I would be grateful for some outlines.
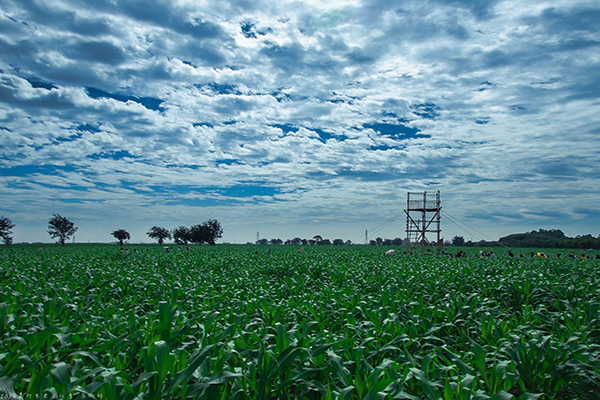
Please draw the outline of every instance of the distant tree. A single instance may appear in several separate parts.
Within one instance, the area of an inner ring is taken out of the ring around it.
[[[333,245],[340,246],[344,244],[344,243],[343,239],[341,239],[337,238],[339,239],[334,239],[333,241]]]
[[[62,216],[59,214],[53,214],[48,223],[48,229],[47,231],[52,238],[58,238],[58,242],[63,246],[65,245],[65,241],[79,229],[73,225],[75,224],[67,218]]]
[[[296,237],[292,239],[291,242],[292,245],[301,245],[302,243],[302,239],[298,237]]]
[[[375,240],[378,246],[379,245],[383,245],[383,239],[381,237],[377,237]]]
[[[258,240],[257,239],[256,244],[260,245],[264,245],[268,244],[268,240],[265,238],[263,238]]]
[[[190,228],[184,226],[180,226],[175,228],[172,230],[172,236],[176,244],[189,244],[187,243],[191,241],[191,232]]]
[[[119,240],[119,246],[123,246],[123,241],[131,239],[131,236],[129,232],[124,229],[119,229],[112,232],[112,236]]]
[[[211,245],[215,245],[217,239],[222,237],[223,229],[220,223],[215,219],[211,219],[200,224],[194,225],[190,228],[190,240],[191,242],[200,244],[204,243],[208,243]]]
[[[328,239],[325,239],[321,240],[316,244],[321,245],[330,245],[332,244],[330,240]]]
[[[454,246],[462,246],[465,244],[465,240],[464,237],[460,236],[454,236],[451,240],[451,244]]]
[[[348,240],[344,243],[347,245],[352,245],[353,244],[351,240]]]
[[[271,239],[270,242],[273,245],[279,245],[283,244],[283,240],[279,238],[273,238],[275,239]]]
[[[1,216],[0,217],[0,236],[5,244],[10,245],[8,244],[12,244],[13,239],[11,235],[12,233],[11,229],[15,226],[12,222],[10,218],[3,215]]]
[[[208,233],[207,242],[211,245],[215,245],[217,239],[221,238],[223,233],[223,229],[220,223],[215,219],[210,219],[202,223],[207,227]]]
[[[206,243],[206,239],[208,236],[208,230],[206,226],[202,224],[195,224],[190,227],[189,234],[189,238],[190,242],[198,244],[201,244]]]
[[[316,235],[311,239],[316,243],[317,243],[323,240],[322,236],[320,235]]]
[[[163,227],[154,226],[146,233],[151,239],[156,239],[159,245],[162,245],[165,239],[169,239],[171,238],[171,234],[168,229],[167,229]]]
[[[310,242],[306,239],[305,238],[301,239],[301,244],[304,245],[308,245],[309,243]]]
[[[397,246],[402,246],[403,242],[403,239],[399,238],[394,238],[392,241],[392,245]]]
[[[576,248],[584,249],[588,249],[592,248],[593,249],[598,248],[599,243],[597,239],[596,239],[590,234],[586,234],[588,235],[577,235],[571,242],[573,243],[573,247]]]

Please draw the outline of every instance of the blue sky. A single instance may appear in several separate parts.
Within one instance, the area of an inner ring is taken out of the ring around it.
[[[0,0],[0,212],[13,220],[14,241],[50,241],[46,223],[54,212],[69,217],[79,228],[75,241],[111,241],[113,229],[128,229],[134,242],[151,240],[144,234],[153,224],[171,228],[217,218],[224,227],[223,241],[242,243],[255,240],[257,230],[264,239],[323,236],[362,242],[365,233],[403,211],[408,191],[441,190],[443,212],[477,230],[466,231],[442,217],[443,236],[487,239],[542,228],[561,228],[567,235],[600,234],[600,6],[597,1],[556,1],[446,0],[416,1],[356,0],[257,1],[19,0]],[[402,216],[375,235],[389,238],[404,237],[405,221]]]

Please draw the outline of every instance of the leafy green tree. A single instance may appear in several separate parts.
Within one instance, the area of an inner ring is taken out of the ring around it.
[[[11,235],[12,233],[11,229],[15,226],[12,222],[10,218],[3,215],[1,216],[0,217],[0,236],[5,244],[12,244],[13,239]]]
[[[191,242],[200,244],[204,243],[208,243],[211,245],[215,245],[217,239],[222,237],[223,229],[220,223],[215,219],[211,219],[200,224],[194,225],[190,228],[190,240]]]
[[[215,219],[211,219],[205,222],[209,230],[209,238],[208,243],[212,245],[216,244],[216,240],[222,237],[223,231],[223,229],[220,223]]]
[[[403,239],[399,238],[394,238],[392,241],[392,245],[397,246],[401,246],[403,243]]]
[[[59,214],[53,214],[48,223],[48,229],[47,231],[52,238],[58,238],[58,242],[63,246],[65,245],[65,241],[79,229],[73,225],[75,224],[67,218],[62,216]]]
[[[189,244],[187,243],[191,241],[191,232],[190,228],[184,226],[180,226],[175,228],[172,230],[172,235],[174,240],[176,244]]]
[[[119,242],[120,246],[123,246],[124,241],[127,240],[131,239],[131,236],[129,232],[123,229],[119,229],[112,232],[112,236],[116,238]]]
[[[578,235],[574,238],[568,237],[559,229],[552,229],[550,230],[540,229],[529,232],[513,234],[499,238],[498,242],[509,247],[522,247],[545,248],[580,248],[585,249],[589,248],[596,249],[600,249],[600,240],[589,234],[585,235]]]
[[[165,239],[169,239],[171,238],[171,234],[168,229],[167,229],[163,227],[153,226],[147,233],[148,236],[153,239],[156,239],[159,245],[162,245]]]
[[[464,237],[460,236],[454,236],[451,241],[451,244],[454,246],[462,246],[465,244],[465,240]]]

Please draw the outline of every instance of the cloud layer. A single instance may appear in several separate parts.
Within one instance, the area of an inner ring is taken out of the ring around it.
[[[14,220],[15,241],[49,240],[44,229],[51,213],[63,213],[80,225],[79,240],[109,241],[112,229],[129,229],[133,241],[149,240],[143,233],[153,225],[189,225],[214,217],[223,222],[227,241],[245,242],[260,237],[326,236],[362,241],[365,231],[402,212],[408,191],[441,190],[444,211],[494,239],[507,233],[542,228],[559,228],[572,235],[598,232],[600,101],[600,7],[592,1],[544,2],[529,5],[514,1],[364,1],[229,1],[225,2],[157,1],[150,6],[143,1],[1,0],[0,27],[0,212]],[[379,234],[388,237],[404,236],[403,217]],[[470,236],[457,226],[443,222],[444,236]]]

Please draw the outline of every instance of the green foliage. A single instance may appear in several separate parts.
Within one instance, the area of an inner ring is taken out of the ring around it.
[[[165,239],[169,239],[171,238],[171,234],[168,229],[167,229],[163,227],[153,226],[147,233],[148,236],[153,239],[157,240],[158,244],[161,245],[163,244]]]
[[[500,238],[499,242],[508,247],[526,247],[549,248],[557,248],[600,249],[600,237],[595,238],[591,235],[579,235],[574,238],[568,237],[559,229],[554,229],[548,230],[540,229],[537,231],[533,231],[525,233],[512,234],[505,237]]]
[[[191,226],[189,233],[189,237],[191,242],[199,244],[207,243],[211,245],[215,245],[217,239],[222,237],[223,229],[220,223],[215,219],[209,219],[208,221],[204,221],[203,223]]]
[[[454,236],[451,241],[451,244],[454,246],[462,246],[465,244],[465,240],[463,236]]]
[[[65,241],[69,239],[78,229],[78,228],[74,226],[74,223],[67,218],[62,216],[59,214],[53,214],[48,223],[48,232],[51,238],[58,238],[60,244],[63,246],[65,245]]]
[[[122,247],[124,241],[127,240],[131,239],[131,237],[130,233],[123,229],[119,229],[112,232],[112,236],[119,240],[119,243]]]
[[[501,400],[598,398],[600,375],[599,261],[592,259],[516,259],[499,254],[497,258],[450,258],[434,256],[384,255],[380,248],[369,246],[313,246],[301,251],[299,246],[280,246],[268,253],[260,246],[214,246],[168,251],[156,246],[131,246],[128,254],[113,246],[27,247],[20,251],[0,250],[0,396],[29,398],[176,399],[386,399]]]
[[[2,238],[3,243],[8,245],[12,244],[12,240],[13,240],[11,235],[12,233],[11,229],[16,225],[14,224],[13,224],[11,219],[3,215],[1,216],[0,217],[0,238]]]
[[[180,226],[175,228],[172,230],[172,236],[176,244],[187,244],[189,243],[191,239],[191,235],[190,228],[184,226]]]

